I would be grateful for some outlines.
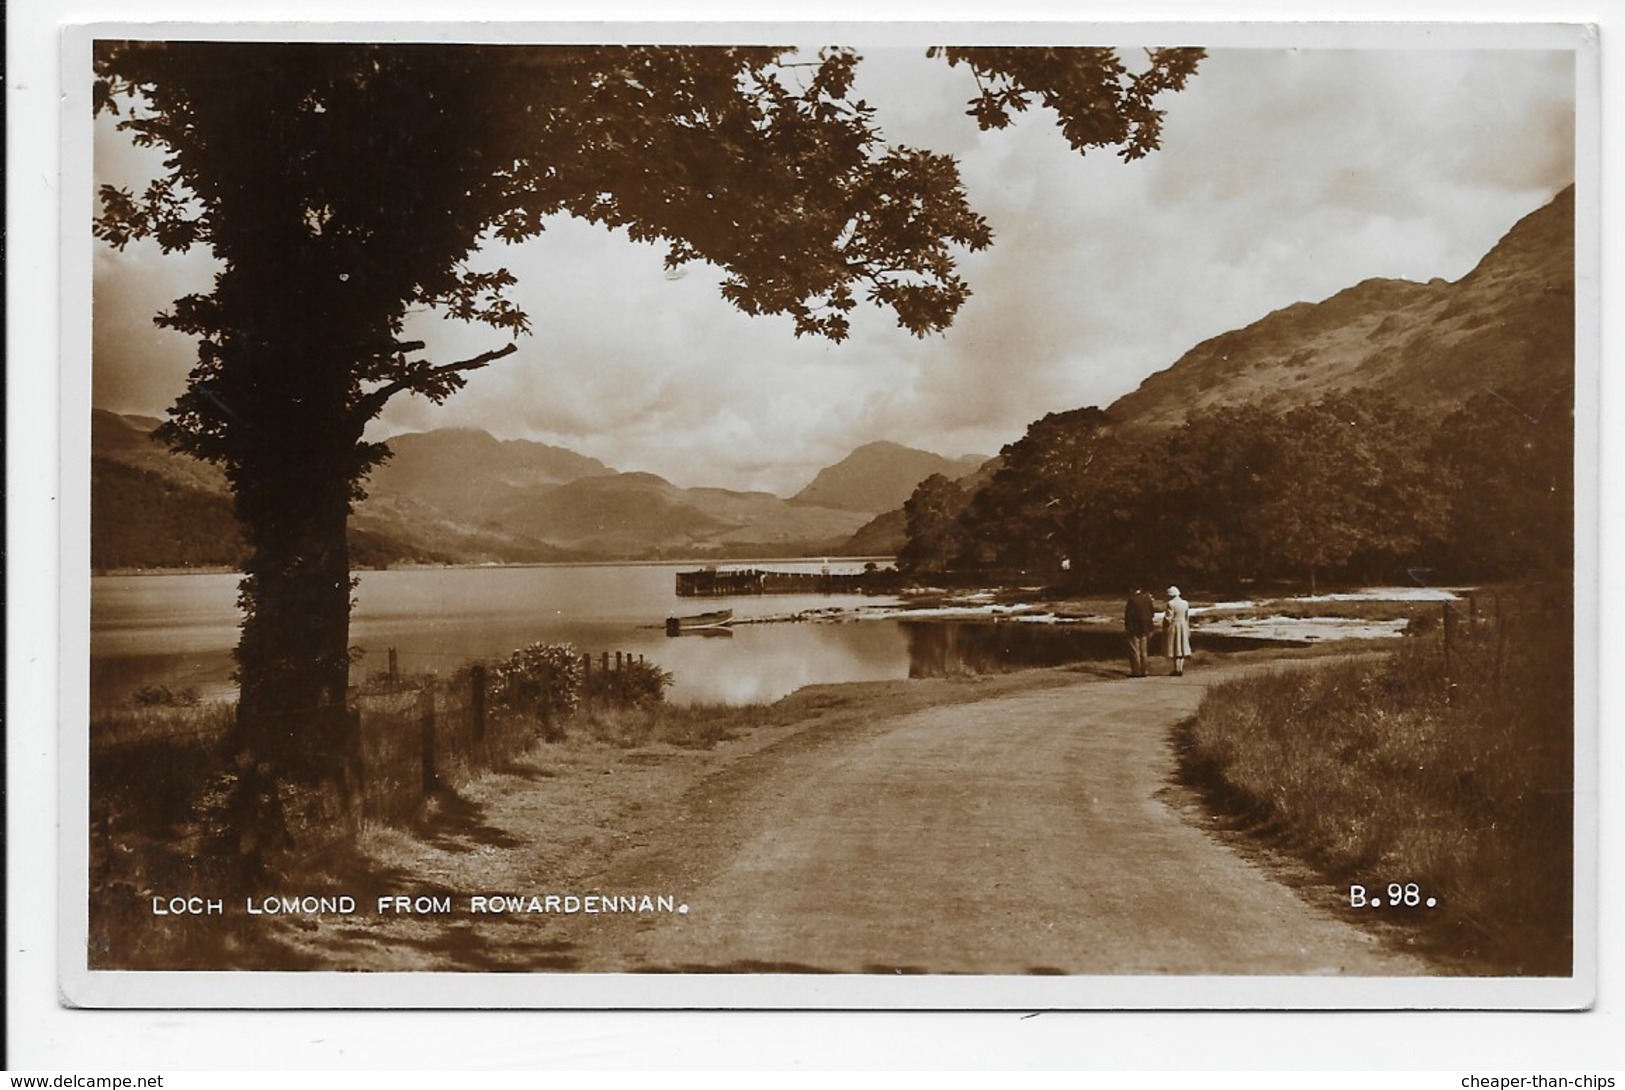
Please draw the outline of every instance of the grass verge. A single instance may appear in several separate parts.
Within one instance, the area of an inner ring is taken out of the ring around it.
[[[1426,950],[1466,971],[1497,975],[1568,975],[1572,961],[1573,760],[1572,639],[1568,613],[1555,613],[1455,627],[1447,659],[1442,632],[1407,640],[1403,649],[1385,655],[1255,675],[1213,687],[1180,736],[1183,774],[1215,807],[1296,854],[1339,886],[1361,885],[1386,901],[1390,884],[1399,886],[1401,904],[1359,914],[1409,928]],[[1406,887],[1414,885],[1417,905],[1404,904]]]
[[[678,826],[690,847],[677,864],[695,868],[743,832],[681,802],[702,785],[760,776],[769,751],[824,745],[894,716],[1075,680],[1077,673],[1117,676],[1116,664],[990,676],[870,682],[808,687],[772,704],[577,708],[551,742],[534,723],[529,743],[490,767],[440,787],[398,820],[366,822],[357,836],[280,857],[277,871],[246,894],[353,894],[364,910],[356,916],[319,920],[287,915],[248,917],[208,872],[213,864],[196,808],[183,803],[145,816],[137,837],[129,815],[95,834],[102,838],[90,889],[90,963],[98,969],[407,970],[529,969],[559,971],[578,967],[561,930],[491,920],[476,930],[438,917],[386,916],[367,909],[381,893],[451,896],[532,889],[541,881],[556,889],[594,888],[609,874],[635,873],[637,888],[682,887],[687,878],[643,870],[642,848]],[[225,915],[207,918],[154,915],[153,895],[228,895]],[[129,785],[131,806],[143,797],[139,782]]]

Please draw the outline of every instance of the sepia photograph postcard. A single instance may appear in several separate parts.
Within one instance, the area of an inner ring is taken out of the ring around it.
[[[1045,1009],[1580,1009],[1595,1001],[1597,969],[1598,56],[1595,29],[1572,25],[808,23],[78,25],[64,32],[59,973],[65,1004],[92,1008]]]

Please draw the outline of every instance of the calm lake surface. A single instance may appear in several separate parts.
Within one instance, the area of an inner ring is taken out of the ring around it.
[[[395,648],[400,671],[450,673],[467,660],[499,657],[530,642],[573,643],[581,652],[641,654],[676,676],[667,699],[680,703],[770,701],[812,683],[906,678],[1116,655],[1116,639],[1102,644],[1099,634],[1062,633],[1036,625],[877,620],[824,623],[739,624],[725,637],[665,636],[665,617],[732,607],[738,620],[844,606],[897,604],[896,597],[810,594],[680,599],[675,592],[675,572],[695,568],[691,563],[390,570],[360,573],[350,641],[365,652],[352,671],[356,683],[387,668],[389,649]],[[95,708],[121,703],[142,686],[196,687],[205,699],[235,699],[230,652],[237,640],[236,574],[101,576],[92,580],[91,697]],[[773,562],[772,569],[818,571],[822,562]],[[860,563],[830,563],[832,572],[859,571]]]
[[[498,657],[530,642],[569,642],[584,652],[639,653],[676,675],[671,700],[743,702],[774,699],[808,683],[908,676],[908,649],[896,622],[740,625],[731,637],[665,636],[665,617],[731,606],[737,618],[787,614],[841,602],[887,604],[896,599],[852,596],[786,595],[680,600],[675,593],[675,573],[694,564],[621,565],[392,570],[360,572],[350,641],[366,653],[354,668],[354,682],[387,668],[388,649],[395,648],[401,672],[450,672],[469,659]],[[230,651],[237,639],[236,574],[168,574],[96,577],[92,582],[91,679],[93,704],[118,703],[143,685],[194,686],[208,699],[234,699]],[[774,569],[819,570],[811,565],[773,564]]]

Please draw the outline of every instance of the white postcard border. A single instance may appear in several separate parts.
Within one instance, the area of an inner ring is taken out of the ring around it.
[[[93,972],[84,968],[88,741],[81,726],[88,718],[88,488],[89,324],[76,318],[89,312],[89,125],[69,123],[88,112],[88,80],[64,79],[62,258],[61,564],[60,781],[60,974],[66,1001],[90,1007],[219,1008],[462,1008],[467,1007],[797,1009],[1140,1009],[1397,1010],[1438,1008],[1496,1010],[1571,1009],[1589,1006],[1595,994],[1599,711],[1597,661],[1599,606],[1588,590],[1598,587],[1597,509],[1600,432],[1595,409],[1600,383],[1598,222],[1600,197],[1598,58],[1594,40],[1575,27],[1355,24],[1110,25],[1107,42],[1189,40],[1219,46],[1347,45],[1360,48],[1468,47],[1577,49],[1576,205],[1577,279],[1576,633],[1576,975],[1565,980],[1111,977],[915,977],[533,974],[162,973]],[[65,73],[86,73],[92,35],[348,38],[362,31],[374,39],[602,41],[649,40],[680,42],[762,41],[775,34],[830,30],[806,24],[315,24],[158,24],[71,27],[65,35]],[[990,42],[1104,40],[1087,27],[976,23],[955,25],[953,33]],[[868,44],[920,43],[931,35],[921,24],[861,24],[853,36]]]

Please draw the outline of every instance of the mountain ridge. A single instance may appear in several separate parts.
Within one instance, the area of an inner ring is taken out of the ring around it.
[[[1453,282],[1438,278],[1423,282],[1383,278],[1367,279],[1317,302],[1295,302],[1244,326],[1204,340],[1108,406],[1108,413],[1122,426],[1171,427],[1201,409],[1247,403],[1282,409],[1308,403],[1339,389],[1380,387],[1418,408],[1447,408],[1484,389],[1519,388],[1572,364],[1573,344],[1573,185],[1517,221],[1465,276]]]
[[[1112,426],[1125,430],[1174,428],[1200,410],[1249,404],[1284,412],[1338,391],[1376,388],[1441,418],[1476,394],[1493,390],[1533,418],[1574,382],[1574,187],[1570,185],[1515,222],[1463,277],[1455,281],[1368,278],[1316,302],[1296,301],[1243,326],[1206,338],[1107,407]],[[906,520],[900,505],[868,522],[844,547],[849,551],[896,553],[906,540]]]
[[[820,471],[810,483],[790,498],[792,504],[856,511],[873,516],[900,506],[921,481],[934,474],[957,478],[974,471],[988,460],[985,456],[971,454],[953,459],[886,440],[879,440],[860,445],[840,461]]]
[[[351,518],[352,553],[361,567],[402,563],[529,563],[563,561],[836,553],[870,516],[863,510],[792,502],[771,493],[704,486],[684,489],[651,472],[618,472],[596,459],[529,440],[500,440],[479,429],[457,428],[403,434],[388,440],[393,455],[373,472]],[[239,565],[245,550],[231,511],[226,478],[219,468],[173,452],[150,435],[158,420],[92,410],[93,565],[97,570]],[[887,443],[880,450],[951,465],[954,461]]]

